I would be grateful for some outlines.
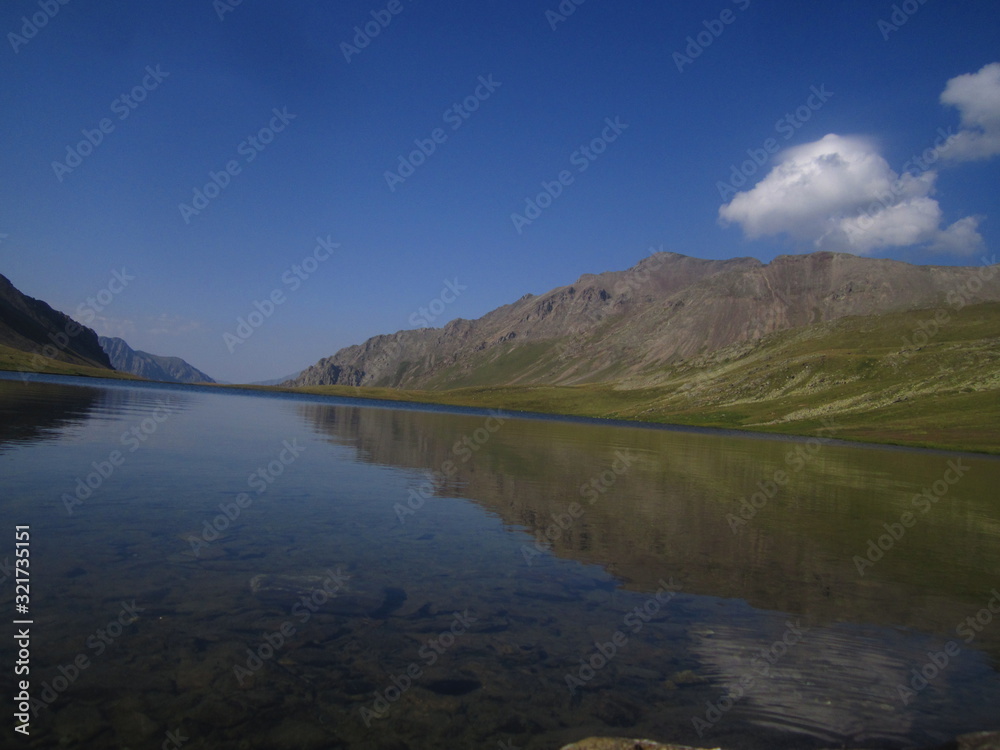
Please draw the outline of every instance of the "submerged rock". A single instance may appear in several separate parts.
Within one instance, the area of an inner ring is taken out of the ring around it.
[[[482,685],[478,680],[472,679],[439,679],[427,683],[425,687],[433,692],[441,695],[456,696],[466,695],[482,687]]]
[[[587,739],[564,746],[561,750],[703,750],[687,746],[659,743],[651,740],[618,738],[596,737]],[[712,750],[721,750],[719,747]]]
[[[1000,750],[1000,732],[979,732],[963,735],[957,738],[955,746],[948,746],[956,748],[954,750]]]
[[[659,743],[651,740],[601,737],[594,737],[564,746],[561,750],[706,750],[706,749],[680,745]],[[955,741],[930,750],[1000,750],[1000,732],[978,732],[959,736]],[[711,750],[722,750],[720,747]]]
[[[706,683],[708,680],[689,669],[672,674],[664,683],[664,687],[671,690]]]

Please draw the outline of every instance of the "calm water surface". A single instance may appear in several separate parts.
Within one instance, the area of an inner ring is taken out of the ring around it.
[[[156,748],[180,736],[184,748],[554,748],[589,735],[640,736],[708,747],[747,748],[928,746],[966,731],[1000,728],[1000,500],[1000,462],[991,458],[690,431],[671,431],[424,408],[387,408],[369,403],[58,378],[27,383],[10,373],[0,380],[0,507],[4,521],[0,602],[8,615],[14,611],[14,524],[31,526],[31,691],[36,704],[29,741],[13,734],[8,710],[2,743],[20,747]],[[6,636],[0,642],[6,680],[15,655]]]

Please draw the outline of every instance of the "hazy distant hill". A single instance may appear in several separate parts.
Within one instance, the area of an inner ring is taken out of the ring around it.
[[[44,302],[24,295],[5,277],[0,274],[0,344],[18,350],[50,357],[64,362],[107,369],[112,369],[112,364],[100,345],[97,334],[89,328],[81,325],[62,312],[55,310]]]
[[[758,340],[771,333],[852,316],[868,316],[948,305],[948,294],[962,293],[968,302],[1000,301],[1000,274],[980,267],[920,266],[895,261],[824,252],[778,257],[768,265],[752,258],[703,260],[672,253],[656,253],[626,271],[585,274],[575,283],[538,296],[528,295],[472,321],[458,319],[439,329],[409,330],[377,337],[344,349],[303,371],[290,385],[350,385],[429,389],[516,384],[576,384],[604,381],[657,386],[671,365],[733,345]]]
[[[262,381],[258,381],[250,383],[247,385],[266,386],[280,385],[285,382],[295,379],[300,375],[302,371],[282,377]]]
[[[121,338],[102,337],[99,338],[100,344],[109,357],[115,369],[152,380],[181,383],[212,383],[216,381],[181,358],[161,356],[133,349]]]

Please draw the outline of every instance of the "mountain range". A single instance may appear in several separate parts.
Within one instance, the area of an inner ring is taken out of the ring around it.
[[[660,251],[627,270],[583,275],[574,283],[537,296],[528,294],[475,320],[456,319],[439,329],[418,329],[377,336],[319,361],[285,384],[292,387],[338,385],[437,390],[475,386],[560,385],[613,382],[635,388],[661,385],[678,364],[779,332],[856,316],[873,316],[930,308],[957,308],[976,303],[1000,301],[1000,276],[993,267],[918,266],[903,262],[827,252],[781,256],[766,264],[752,258],[705,260]]]
[[[99,337],[96,332],[42,301],[23,294],[4,276],[0,274],[0,369],[6,369],[110,377],[122,372],[146,379],[177,383],[216,382],[206,374],[177,357],[164,357],[134,350],[120,338]]]
[[[923,266],[894,261],[822,252],[776,258],[768,265],[752,258],[709,260],[656,252],[628,270],[583,275],[575,282],[538,295],[528,294],[475,320],[455,319],[442,328],[405,330],[346,347],[283,382],[281,386],[318,393],[799,434],[813,434],[834,418],[840,438],[1000,453],[1000,267],[986,259],[978,266]],[[206,374],[181,360],[134,351],[121,339],[104,339],[42,302],[25,296],[0,276],[0,369],[97,376],[123,376],[108,366],[143,377],[176,382],[213,382]]]
[[[215,383],[216,381],[181,358],[161,356],[133,349],[121,338],[100,336],[99,343],[108,356],[114,369],[133,374],[146,379],[159,381],[181,383]]]
[[[294,379],[298,377],[301,371],[281,377],[248,383],[249,385],[260,386],[276,386]]]

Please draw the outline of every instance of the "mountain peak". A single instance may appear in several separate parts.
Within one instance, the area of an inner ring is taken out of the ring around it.
[[[99,340],[101,346],[108,355],[115,369],[152,380],[180,383],[212,383],[217,382],[181,358],[160,356],[133,349],[122,338],[101,336]]]
[[[667,363],[712,352],[733,344],[755,341],[770,333],[854,315],[872,315],[941,305],[950,291],[965,285],[978,268],[921,266],[830,252],[778,256],[769,265],[749,256],[722,260],[701,259],[670,252],[655,252],[624,271],[582,274],[576,282],[536,296],[526,295],[473,321],[452,322],[442,329],[406,330],[389,337],[376,337],[359,346],[348,347],[308,368],[288,384],[297,386],[336,384],[430,389],[482,385],[529,384],[569,384],[624,379],[653,383]],[[968,301],[1000,301],[1000,275],[985,283]]]

